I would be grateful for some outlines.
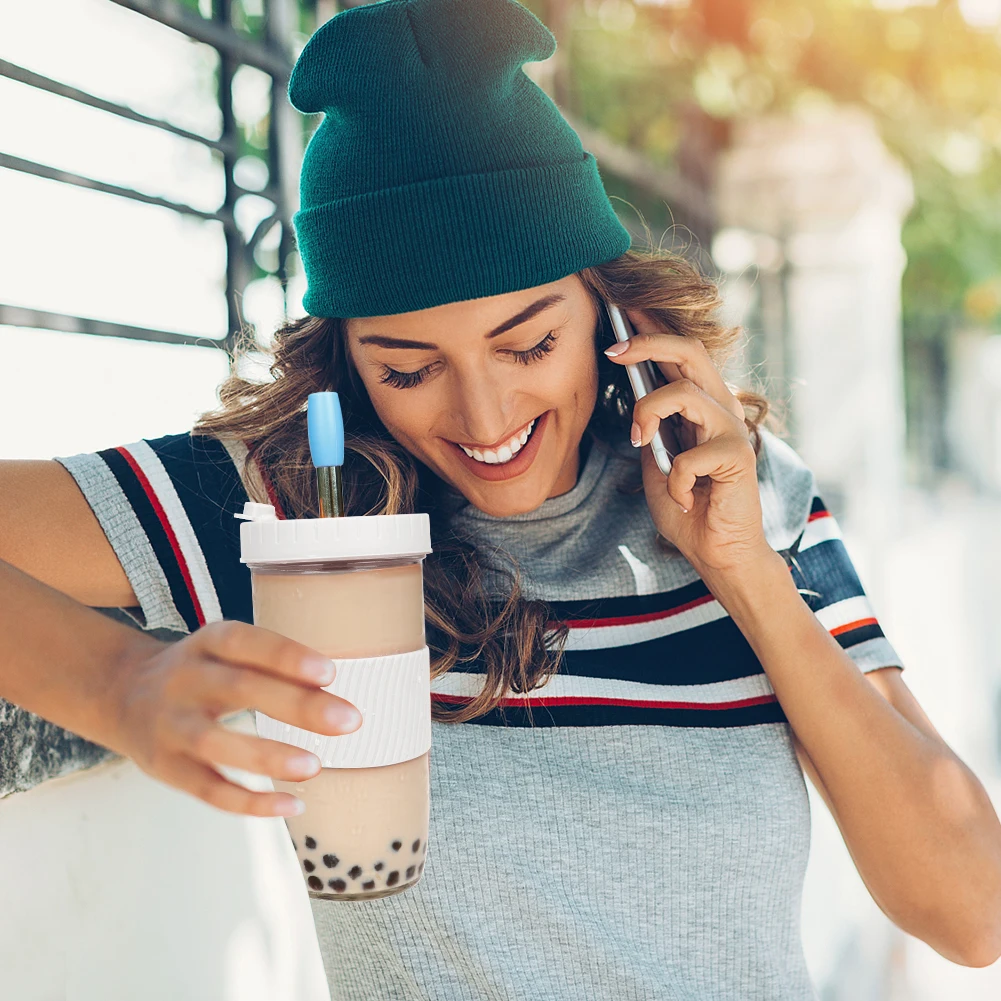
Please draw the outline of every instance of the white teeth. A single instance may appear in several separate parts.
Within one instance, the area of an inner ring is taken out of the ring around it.
[[[526,428],[495,451],[491,450],[482,451],[461,445],[460,446],[464,452],[475,460],[489,464],[503,464],[511,460],[514,455],[519,451],[526,442],[534,427],[535,421],[534,418]]]

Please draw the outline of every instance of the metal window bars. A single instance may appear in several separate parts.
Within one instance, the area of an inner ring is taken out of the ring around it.
[[[297,178],[302,149],[301,121],[284,97],[293,61],[288,46],[300,10],[296,0],[263,0],[262,39],[244,37],[232,27],[232,0],[211,0],[211,17],[203,17],[175,0],[110,0],[216,49],[219,61],[217,98],[222,116],[222,131],[216,138],[206,137],[49,78],[0,58],[0,76],[102,111],[209,147],[222,157],[225,182],[223,203],[213,212],[0,152],[0,167],[67,184],[75,185],[207,220],[216,220],[222,225],[226,248],[227,335],[220,339],[147,328],[0,303],[0,324],[232,350],[243,327],[240,306],[241,296],[253,273],[255,249],[276,223],[280,228],[277,275],[284,291],[288,284],[287,261],[295,246],[290,221],[298,203]],[[237,183],[233,172],[241,150],[233,106],[232,81],[241,64],[261,70],[271,78],[267,151],[268,182],[264,190],[247,191]],[[233,212],[237,199],[247,193],[267,198],[275,208],[245,240]]]
[[[107,113],[205,145],[222,156],[226,189],[222,204],[213,212],[0,152],[1,167],[222,223],[226,246],[227,335],[221,339],[146,328],[0,303],[0,325],[11,325],[233,350],[243,328],[240,306],[243,291],[254,272],[254,251],[276,223],[280,228],[277,277],[285,291],[288,283],[287,262],[295,247],[290,220],[298,205],[298,172],[303,149],[302,120],[284,97],[293,61],[288,45],[302,7],[314,8],[318,24],[341,8],[362,5],[372,0],[261,0],[263,13],[261,39],[243,36],[232,27],[232,0],[211,0],[211,17],[203,17],[177,0],[109,0],[214,48],[219,55],[218,99],[223,129],[216,138],[203,136],[0,59],[0,75]],[[713,205],[705,187],[682,174],[650,163],[643,155],[618,146],[605,135],[571,118],[585,144],[611,173],[675,207],[677,222],[688,223],[696,237],[706,241],[714,229]],[[241,64],[258,69],[271,78],[267,151],[268,183],[264,190],[250,192],[238,185],[233,172],[241,150],[233,106],[232,81]],[[271,201],[274,209],[245,240],[233,214],[236,201],[244,194],[257,194]],[[559,15],[573,0],[551,0],[549,14],[561,35],[567,28]],[[562,37],[560,43],[565,50],[570,38]]]

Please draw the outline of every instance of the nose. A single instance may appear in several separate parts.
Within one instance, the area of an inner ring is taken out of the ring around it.
[[[503,384],[499,385],[495,380],[482,378],[472,379],[456,379],[455,416],[456,440],[469,445],[491,446],[512,430],[511,423],[514,418],[514,397]]]

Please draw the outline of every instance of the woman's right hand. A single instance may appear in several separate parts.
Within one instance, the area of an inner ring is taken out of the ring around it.
[[[306,646],[263,628],[236,621],[210,623],[178,642],[165,643],[141,634],[127,648],[107,694],[109,740],[105,745],[133,759],[147,774],[226,811],[259,816],[291,816],[301,812],[302,802],[287,793],[251,791],[223,777],[212,765],[227,766],[288,781],[302,781],[320,772],[320,760],[312,753],[285,743],[233,732],[219,722],[222,717],[250,707],[289,724],[326,735],[350,734],[361,725],[361,715],[352,704],[320,689],[334,681],[334,664]]]

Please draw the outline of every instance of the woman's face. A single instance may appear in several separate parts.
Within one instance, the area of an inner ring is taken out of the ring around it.
[[[594,302],[580,278],[575,275],[526,290],[382,317],[351,318],[345,324],[347,349],[380,419],[395,439],[484,512],[504,517],[536,509],[545,499],[570,490],[576,481],[579,443],[596,403],[597,373],[594,339],[598,319]]]

